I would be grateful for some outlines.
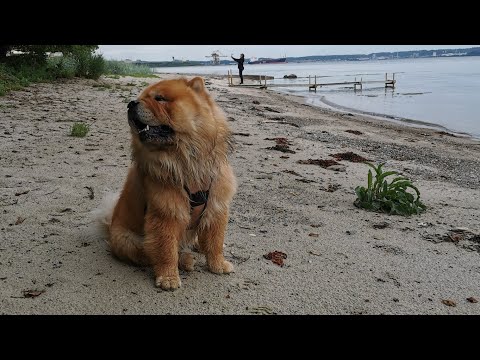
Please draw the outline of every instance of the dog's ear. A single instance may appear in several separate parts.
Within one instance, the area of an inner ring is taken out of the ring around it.
[[[194,78],[188,82],[188,86],[197,92],[200,92],[205,90],[205,86],[203,78],[199,77],[196,77]]]

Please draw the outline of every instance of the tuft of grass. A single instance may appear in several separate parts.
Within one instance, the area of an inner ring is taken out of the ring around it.
[[[138,74],[132,74],[128,75],[128,76],[140,78],[159,78],[159,76],[152,73],[148,74],[136,73]]]
[[[95,83],[97,84],[93,84],[92,87],[97,88],[105,89],[109,89],[112,88],[112,85],[107,83]]]
[[[70,136],[77,137],[85,137],[89,130],[89,125],[82,122],[77,122],[72,125]]]
[[[17,108],[17,106],[13,104],[0,104],[0,109],[4,109],[5,107],[5,109],[12,108]]]
[[[399,173],[394,171],[383,172],[382,167],[385,165],[382,163],[377,167],[370,163],[364,162],[369,166],[375,170],[375,179],[373,182],[373,175],[371,170],[368,171],[367,188],[358,185],[355,190],[357,197],[354,203],[355,206],[372,211],[388,213],[392,215],[401,215],[408,216],[414,214],[419,214],[427,209],[420,199],[420,191],[413,185],[409,179],[399,176],[395,177],[390,183],[385,178]],[[415,191],[415,195],[408,192],[407,189],[411,189]]]
[[[158,77],[153,74],[152,68],[144,65],[138,65],[121,61],[110,60],[105,62],[105,73],[111,75],[116,75],[138,77]]]

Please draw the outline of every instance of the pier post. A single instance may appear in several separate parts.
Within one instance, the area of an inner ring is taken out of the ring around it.
[[[314,86],[315,86],[314,89],[316,93],[317,86],[317,82],[316,81],[317,77],[315,74],[314,83],[315,81]]]

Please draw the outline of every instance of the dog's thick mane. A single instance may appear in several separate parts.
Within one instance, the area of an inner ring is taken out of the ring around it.
[[[168,183],[195,188],[204,188],[215,177],[221,164],[228,162],[227,156],[233,148],[232,141],[232,135],[227,125],[226,117],[221,109],[208,97],[208,102],[211,108],[211,110],[201,116],[212,116],[215,121],[215,126],[216,136],[213,142],[206,142],[201,140],[210,138],[200,133],[209,131],[202,127],[202,122],[200,121],[195,133],[186,138],[182,137],[178,139],[174,149],[163,151],[149,151],[142,147],[132,145],[132,158],[135,164],[141,172],[155,180]]]

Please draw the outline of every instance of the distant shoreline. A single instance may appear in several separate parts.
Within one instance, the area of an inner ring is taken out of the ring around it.
[[[463,57],[471,57],[480,56],[480,47],[474,47],[476,48],[460,49],[419,50],[413,51],[389,52],[384,52],[368,54],[336,55],[318,55],[298,57],[286,57],[286,63],[302,63],[317,62],[346,61],[359,62],[412,59],[440,58]],[[220,60],[216,65],[211,61],[205,61],[189,60],[183,61],[179,60],[171,61],[145,61],[139,60],[130,62],[139,65],[145,65],[153,68],[158,67],[175,67],[198,66],[226,65],[235,64],[230,60]],[[250,59],[246,58],[246,65]]]

